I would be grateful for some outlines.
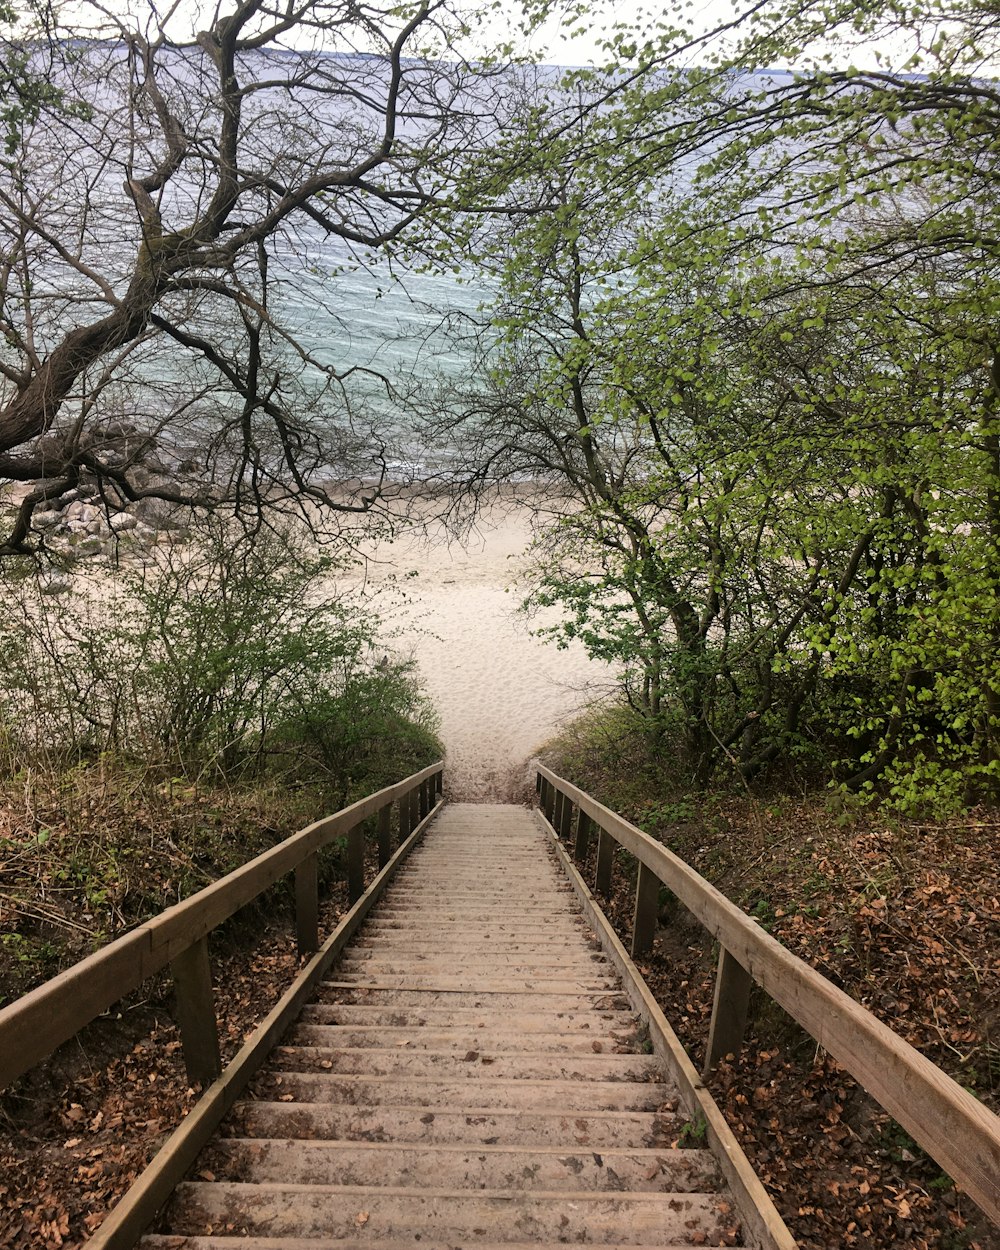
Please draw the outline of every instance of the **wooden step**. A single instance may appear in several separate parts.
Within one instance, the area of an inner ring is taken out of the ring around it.
[[[563,994],[606,994],[619,988],[617,979],[609,975],[583,974],[576,976],[555,972],[531,974],[526,972],[512,973],[501,971],[491,975],[477,973],[475,969],[467,972],[430,969],[410,972],[375,972],[356,971],[349,968],[338,970],[336,981],[325,983],[332,988],[359,986],[391,990],[466,991],[486,991],[499,994],[511,994],[527,992],[547,992]]]
[[[413,1189],[403,1186],[337,1186],[214,1182],[186,1182],[177,1188],[178,1212],[173,1231],[194,1236],[228,1229],[241,1234],[322,1238],[325,1244],[357,1235],[362,1227],[368,1244],[405,1236],[421,1242],[467,1242],[474,1245],[478,1239],[537,1238],[572,1242],[641,1244],[664,1240],[684,1245],[723,1245],[732,1225],[728,1205],[716,1195],[680,1192],[603,1194],[573,1191],[571,1201],[563,1191]]]
[[[442,1027],[479,1030],[497,1028],[496,1020],[489,1007],[437,1006],[424,1003],[409,1007],[388,1005],[319,1002],[307,1005],[303,1013],[302,1021],[346,1025],[355,1024],[363,1027],[418,1030]],[[573,1032],[602,1035],[607,1031],[638,1027],[638,1020],[629,1007],[594,1010],[588,1002],[586,1010],[508,1012],[503,1016],[502,1029],[521,1034],[555,1032]]]
[[[233,1138],[220,1142],[211,1154],[211,1169],[217,1179],[254,1183],[291,1183],[303,1185],[442,1187],[452,1189],[500,1189],[566,1191],[710,1192],[718,1188],[720,1178],[710,1151],[653,1149],[569,1150],[562,1147],[538,1147],[454,1144],[427,1145]]]
[[[556,991],[520,990],[512,993],[485,989],[479,990],[444,987],[402,988],[394,986],[325,982],[318,989],[317,996],[320,1002],[368,1004],[399,1007],[444,1006],[451,1008],[484,1008],[501,1013],[544,1010],[552,1013],[594,1010],[627,1010],[630,1004],[623,994],[609,990],[569,993]]]
[[[141,1246],[147,1250],[328,1250],[328,1246],[335,1245],[337,1250],[373,1250],[373,1243],[367,1238],[339,1240],[335,1243],[295,1237],[282,1238],[249,1236],[178,1236],[167,1234],[155,1234],[144,1237]],[[557,1241],[505,1242],[487,1242],[478,1240],[473,1243],[476,1250],[565,1250],[566,1243]],[[679,1244],[631,1245],[604,1243],[602,1250],[684,1250],[692,1243]],[[380,1239],[376,1250],[418,1250],[419,1245],[412,1238],[399,1240]]]
[[[558,1031],[554,1028],[530,1033],[514,1030],[475,1030],[467,1027],[454,1029],[344,1025],[312,1023],[300,1023],[287,1038],[288,1045],[343,1048],[382,1047],[397,1052],[401,1050],[457,1051],[463,1054],[487,1046],[491,1053],[546,1052],[567,1054],[622,1053],[634,1050],[638,1034],[634,1028],[623,1027],[619,1031],[579,1030],[574,1032]],[[308,1021],[316,1018],[304,1013],[302,1019]]]
[[[651,1056],[608,1052],[586,1053],[522,1052],[511,1054],[494,1050],[486,1038],[476,1048],[408,1051],[404,1048],[383,1049],[378,1047],[338,1048],[312,1045],[279,1047],[274,1053],[274,1066],[281,1072],[349,1074],[383,1076],[478,1080],[483,1079],[521,1079],[592,1081],[626,1081],[645,1082],[662,1080],[660,1062]]]
[[[690,1127],[659,1061],[643,1050],[644,1030],[533,821],[522,808],[442,808],[393,885],[271,1058],[171,1203],[160,1233],[144,1238],[142,1250],[539,1250],[581,1242],[622,1250],[680,1250],[680,1246],[738,1245],[737,1219],[710,1152],[684,1148]]]
[[[596,972],[603,976],[612,975],[612,967],[604,957],[594,952],[558,953],[541,953],[528,957],[524,953],[512,955],[497,952],[490,954],[467,950],[464,956],[456,953],[402,951],[398,953],[358,950],[338,962],[338,975],[348,971],[355,974],[387,973],[397,975],[439,969],[460,969],[471,974],[486,976],[500,972],[504,975],[530,975],[534,973],[550,976],[555,972],[589,973]]]
[[[486,1107],[457,1103],[445,1109],[396,1103],[375,1107],[352,1104],[280,1102],[260,1099],[236,1105],[224,1130],[238,1136],[356,1142],[387,1141],[402,1143],[541,1146],[551,1145],[570,1150],[585,1148],[599,1150],[671,1147],[682,1134],[686,1120],[676,1109],[662,1108],[656,1112],[583,1110],[568,1114],[565,1109]]]
[[[618,1081],[548,1080],[482,1077],[476,1080],[473,1095],[468,1078],[432,1078],[282,1072],[270,1071],[258,1078],[254,1086],[259,1096],[298,1102],[330,1102],[372,1106],[401,1104],[431,1108],[474,1102],[476,1106],[530,1109],[534,1107],[572,1111],[601,1110],[656,1110],[671,1097],[671,1087],[662,1083]]]

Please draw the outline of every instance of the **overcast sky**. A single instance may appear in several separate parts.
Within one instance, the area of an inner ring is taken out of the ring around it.
[[[573,23],[571,30],[555,15],[531,37],[528,48],[548,64],[565,65],[604,64],[609,58],[600,46],[601,36],[615,25],[633,30],[640,39],[665,21],[680,23],[703,35],[733,21],[736,12],[754,8],[754,0],[712,0],[662,0],[659,4],[641,0],[588,0],[586,18]],[[520,0],[498,0],[494,9],[482,0],[466,0],[466,12],[475,13],[480,23],[462,51],[472,59],[514,36],[523,16]],[[235,0],[178,0],[158,6],[160,13],[171,12],[169,29],[174,38],[187,43],[196,31],[210,27],[217,7],[226,13],[235,7]],[[79,16],[84,25],[103,24],[103,34],[110,34],[106,15],[133,13],[142,27],[154,0],[105,0],[100,5],[89,0],[68,0],[62,11],[65,17]],[[876,64],[876,51],[889,55],[898,67],[909,55],[900,39],[898,48],[883,40],[876,46],[833,46],[833,60],[842,67],[853,64],[870,68]],[[707,54],[703,45],[690,54],[691,63],[704,63]],[[294,32],[283,37],[283,43],[302,46]],[[298,33],[311,45],[316,33],[304,29]],[[564,0],[562,8],[576,7],[576,0]],[[710,45],[719,51],[719,40]],[[522,50],[526,41],[519,39]]]

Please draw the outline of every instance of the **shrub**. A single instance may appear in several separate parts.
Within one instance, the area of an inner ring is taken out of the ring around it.
[[[187,777],[211,774],[249,779],[278,769],[294,780],[312,772],[341,799],[351,791],[354,778],[398,773],[431,759],[438,749],[431,711],[420,693],[411,665],[390,659],[379,639],[381,621],[364,603],[335,597],[330,577],[341,567],[330,557],[305,548],[292,532],[261,531],[253,540],[240,541],[223,519],[205,516],[189,541],[159,550],[147,562],[75,577],[72,598],[53,599],[38,576],[7,577],[8,612],[0,624],[0,644],[9,658],[7,683],[0,696],[0,722],[8,769],[45,762],[58,767],[110,753]]]

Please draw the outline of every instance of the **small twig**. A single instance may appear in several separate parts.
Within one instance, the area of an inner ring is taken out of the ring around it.
[[[15,914],[19,914],[29,917],[67,929],[90,935],[92,931],[87,927],[69,919],[58,912],[51,912],[34,904],[28,904],[8,894],[0,894],[0,898],[14,910]]]

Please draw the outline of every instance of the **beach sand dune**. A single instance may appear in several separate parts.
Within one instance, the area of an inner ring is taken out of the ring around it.
[[[531,539],[531,510],[526,506],[503,506],[484,513],[474,534],[463,543],[449,542],[440,527],[416,528],[391,542],[383,542],[370,550],[364,577],[369,589],[385,591],[378,604],[394,634],[393,645],[400,654],[415,659],[423,686],[437,709],[446,755],[446,793],[451,799],[476,802],[517,801],[527,797],[534,782],[530,764],[534,752],[568,719],[611,688],[614,674],[606,666],[590,661],[579,643],[562,650],[532,634],[539,626],[558,619],[554,612],[530,619],[518,611],[521,595],[514,586],[521,558]]]

